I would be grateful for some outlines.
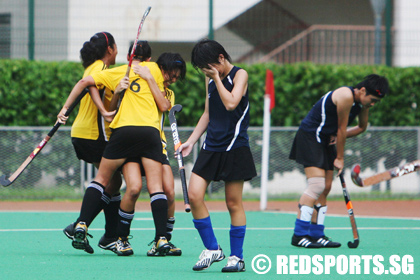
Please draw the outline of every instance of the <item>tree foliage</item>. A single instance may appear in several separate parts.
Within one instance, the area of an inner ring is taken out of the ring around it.
[[[276,102],[276,106],[272,112],[272,126],[297,126],[317,100],[328,91],[344,85],[351,86],[356,84],[369,74],[376,73],[387,77],[390,84],[390,92],[386,98],[371,110],[369,121],[372,126],[415,126],[419,124],[420,114],[417,107],[420,95],[420,69],[415,67],[401,68],[396,67],[357,65],[318,65],[310,63],[283,64],[271,64],[239,65],[248,71],[249,77],[249,90],[251,122],[250,126],[262,126],[266,69],[271,69],[274,75]],[[54,124],[57,115],[72,88],[82,76],[83,68],[80,63],[70,62],[52,62],[17,60],[0,60],[0,125],[9,126],[48,126]],[[204,75],[188,64],[186,79],[171,86],[176,95],[176,103],[183,104],[183,111],[178,117],[179,126],[195,126],[204,109],[205,99],[205,88]],[[76,115],[77,109],[70,117],[68,124],[72,123]]]

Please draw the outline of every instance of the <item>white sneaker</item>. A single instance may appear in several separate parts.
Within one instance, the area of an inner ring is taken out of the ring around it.
[[[245,271],[245,265],[244,261],[236,256],[230,256],[226,265],[222,270],[222,272],[241,272]]]
[[[219,245],[219,248],[216,250],[203,250],[200,256],[199,257],[199,261],[194,265],[193,269],[194,271],[198,271],[206,269],[214,262],[218,262],[224,260],[225,256],[222,250]]]

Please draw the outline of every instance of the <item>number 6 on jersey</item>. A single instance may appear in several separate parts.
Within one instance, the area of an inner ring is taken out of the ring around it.
[[[182,186],[183,194],[185,209],[186,212],[190,212],[191,210],[190,206],[186,181],[185,171],[182,154],[177,152],[178,148],[181,146],[181,142],[179,138],[179,135],[177,126],[177,122],[175,117],[175,113],[177,112],[181,112],[182,110],[182,106],[178,104],[175,104],[170,110],[169,114],[169,118],[174,145],[174,149],[177,155],[177,158],[179,170]]]

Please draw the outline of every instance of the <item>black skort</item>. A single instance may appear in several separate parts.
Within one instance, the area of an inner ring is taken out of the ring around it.
[[[75,150],[77,156],[79,160],[83,160],[88,163],[98,163],[100,162],[106,146],[108,142],[102,139],[100,140],[93,140],[80,138],[72,137],[72,143]]]
[[[236,181],[241,180],[248,181],[257,175],[256,170],[251,151],[249,147],[240,147],[230,151],[220,152],[215,152],[201,149],[192,171],[192,172],[209,181]]]
[[[314,134],[299,129],[296,134],[294,140],[289,158],[290,159],[296,160],[297,163],[301,164],[305,167],[317,167],[326,170],[334,170],[334,161],[336,157],[336,150],[335,145],[324,144],[322,143],[318,143]]]
[[[134,158],[140,158],[145,157],[160,162],[162,161],[162,145],[159,131],[155,127],[141,126],[127,126],[114,129],[104,152],[103,157],[109,159]]]

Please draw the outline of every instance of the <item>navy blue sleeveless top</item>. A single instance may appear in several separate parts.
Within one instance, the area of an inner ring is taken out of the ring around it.
[[[338,120],[337,109],[336,105],[332,102],[332,95],[334,91],[330,91],[321,98],[313,107],[301,123],[300,128],[301,129],[307,132],[314,133],[318,143],[329,143],[331,135],[336,135],[338,128]],[[348,125],[352,123],[361,110],[361,103],[354,102],[349,115]],[[352,92],[354,97],[354,91],[353,87],[348,87]]]
[[[249,110],[248,89],[238,105],[233,111],[227,111],[220,97],[215,84],[213,80],[210,80],[208,86],[209,110],[209,123],[207,129],[207,133],[205,141],[203,145],[204,150],[219,152],[226,151],[245,146],[249,147],[249,138],[247,132],[249,124]],[[237,72],[241,68],[234,66],[227,76],[221,81],[227,90],[231,92],[233,88],[233,80]]]

